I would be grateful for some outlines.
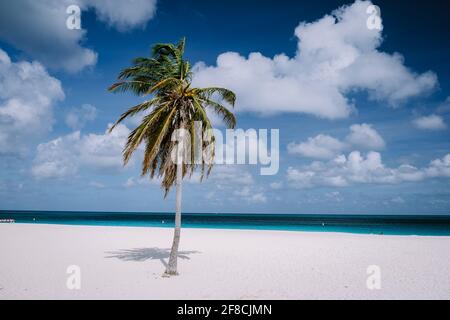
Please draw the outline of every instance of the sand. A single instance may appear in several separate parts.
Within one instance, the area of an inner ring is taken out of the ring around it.
[[[450,299],[450,237],[429,237],[290,232],[207,229],[182,229],[179,265],[180,276],[168,278],[162,277],[172,238],[172,230],[163,228],[149,228],[20,224],[0,224],[0,299],[284,299]],[[80,273],[79,289],[69,289],[66,282],[76,287],[78,266]]]

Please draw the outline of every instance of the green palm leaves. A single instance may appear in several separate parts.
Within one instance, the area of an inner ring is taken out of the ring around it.
[[[134,153],[141,144],[145,144],[141,175],[149,174],[152,179],[155,175],[162,178],[162,185],[167,195],[176,178],[176,165],[172,160],[171,155],[177,143],[172,140],[172,135],[177,128],[193,131],[195,121],[202,121],[202,134],[207,135],[212,127],[207,110],[220,116],[229,128],[234,128],[237,120],[233,114],[223,103],[234,106],[236,97],[232,91],[222,88],[213,87],[209,88],[191,88],[192,71],[189,62],[183,58],[185,45],[185,38],[177,44],[156,44],[152,50],[152,56],[148,58],[142,57],[134,59],[132,66],[121,71],[118,77],[119,81],[108,88],[112,92],[131,92],[140,96],[151,95],[150,99],[129,109],[121,115],[110,131],[127,118],[143,112],[146,114],[139,125],[131,132],[123,151],[124,166],[128,163]],[[183,177],[187,174],[192,175],[197,166],[201,168],[201,177],[208,175],[212,167],[212,162],[195,163],[187,160],[183,165]],[[214,137],[208,142],[203,143],[202,149],[214,147]]]

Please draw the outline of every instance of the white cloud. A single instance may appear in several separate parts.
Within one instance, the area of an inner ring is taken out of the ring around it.
[[[259,53],[251,53],[247,59],[234,52],[227,52],[217,57],[217,66],[209,67],[200,63],[195,66],[194,84],[198,86],[221,86],[229,88],[235,92],[238,98],[236,111],[247,111],[268,114],[279,112],[302,112],[316,115],[325,118],[343,118],[348,116],[352,108],[347,102],[346,98],[339,93],[336,87],[308,79],[301,74],[293,75],[283,72],[283,65],[293,63],[286,55],[276,56],[273,60],[263,56]]]
[[[228,52],[218,55],[216,66],[209,66],[199,62],[195,67],[194,83],[199,86],[212,85],[224,86],[235,91],[238,97],[238,110],[268,114],[282,112],[300,112],[331,119],[344,118],[350,114],[354,107],[345,95],[355,89],[368,91],[370,99],[388,102],[392,106],[396,106],[408,99],[427,93],[437,85],[437,76],[431,72],[417,74],[406,67],[401,55],[381,52],[377,49],[382,41],[381,31],[367,29],[366,24],[368,16],[365,9],[372,3],[368,1],[357,1],[350,6],[344,6],[319,20],[311,23],[301,22],[294,32],[298,40],[298,48],[295,57],[290,58],[285,54],[279,54],[272,58],[266,57],[257,52],[252,53],[246,58],[235,52]]]
[[[234,195],[239,197],[245,200],[250,203],[266,203],[267,201],[267,197],[261,192],[254,192],[256,191],[248,186],[243,187],[245,188],[239,189],[234,191]]]
[[[138,27],[144,27],[149,20],[153,18],[156,12],[156,0],[131,0],[127,1],[107,0],[78,0],[79,2],[87,7],[94,7],[97,15],[100,20],[117,29],[120,31],[126,31]]]
[[[84,39],[86,34],[86,30],[69,30],[66,26],[66,20],[68,16],[65,11],[68,5],[74,4],[74,1],[64,0],[65,1],[53,0],[36,1],[30,0],[21,0],[12,2],[0,1],[0,12],[2,12],[0,23],[0,39],[12,45],[18,49],[25,52],[33,58],[38,60],[48,67],[62,69],[71,72],[76,72],[88,66],[96,65],[97,57],[97,53],[90,49],[84,47],[80,44]]]
[[[345,144],[340,141],[339,140],[328,135],[320,134],[315,137],[311,137],[305,142],[297,144],[295,143],[290,143],[288,146],[288,152],[291,154],[299,154],[303,156],[311,158],[324,159],[330,159],[345,148]]]
[[[97,109],[93,106],[89,104],[84,104],[80,107],[71,109],[65,118],[65,122],[67,126],[74,130],[78,130],[84,127],[87,122],[95,120],[97,116]]]
[[[122,166],[122,157],[121,153],[130,130],[125,125],[120,125],[110,134],[107,133],[98,135],[94,134],[83,135],[78,131],[68,135],[60,137],[49,142],[39,144],[37,148],[37,155],[33,162],[32,173],[36,178],[63,178],[77,174],[81,167],[94,169],[98,171],[116,172],[121,170]]]
[[[157,1],[149,0],[134,0],[132,4],[128,1],[96,0],[19,0],[15,1],[0,1],[0,39],[23,51],[48,67],[62,69],[71,72],[77,72],[88,66],[96,65],[97,53],[82,44],[86,37],[86,30],[71,30],[66,27],[66,21],[68,17],[66,10],[69,5],[78,5],[84,10],[91,8],[95,9],[98,18],[119,30],[124,30],[145,25],[154,15]],[[83,28],[83,13],[80,20]]]
[[[53,140],[47,143],[39,144],[37,148],[37,155],[34,161],[34,164],[32,168],[32,175],[38,178],[60,178],[73,175],[77,173],[79,164],[78,159],[79,150],[72,150],[74,149],[78,149],[78,145],[80,141],[80,133],[79,131]]]
[[[346,138],[347,142],[354,146],[363,147],[367,149],[375,150],[379,150],[385,148],[385,142],[381,135],[371,126],[373,125],[362,123],[364,124],[355,124],[350,127],[351,132]]]
[[[350,126],[350,132],[347,136],[344,141],[325,134],[320,134],[315,137],[310,137],[306,142],[298,143],[291,142],[288,146],[288,152],[291,154],[297,154],[305,157],[317,159],[331,159],[344,151],[354,147],[359,147],[368,150],[376,150],[383,149],[386,144],[384,140],[378,132],[374,129],[372,125],[363,123]]]
[[[341,81],[342,87],[350,89],[360,89],[367,90],[371,100],[382,101],[387,101],[392,107],[396,107],[403,103],[409,99],[422,95],[427,94],[435,88],[438,82],[436,74],[430,71],[420,74],[415,73],[404,65],[404,58],[398,52],[391,55],[386,53],[375,51],[361,57],[350,67],[343,71]]]
[[[252,185],[254,182],[253,176],[247,171],[243,169],[237,165],[217,165],[213,167],[209,180],[212,180],[220,189],[222,186],[233,185]]]
[[[447,154],[444,158],[440,159],[437,159],[431,162],[429,166],[426,170],[427,175],[430,177],[450,177],[450,154]]]
[[[124,147],[130,131],[125,125],[118,125],[110,135],[107,131],[103,134],[98,135],[96,134],[89,134],[82,137],[80,147],[80,159],[82,163],[95,168],[103,170],[111,170],[116,171],[122,168],[123,164],[122,157],[122,151]]]
[[[207,181],[208,189],[208,193],[204,196],[208,199],[219,200],[215,197],[223,198],[224,194],[228,194],[228,200],[238,202],[243,201],[255,204],[267,202],[267,197],[264,192],[264,188],[257,185],[252,175],[245,167],[237,165],[216,165],[212,170],[211,174]]]
[[[428,116],[424,116],[414,119],[413,122],[414,126],[418,128],[418,129],[429,130],[443,130],[447,128],[447,126],[442,117],[438,115],[434,114]]]
[[[450,154],[441,159],[434,160],[426,168],[419,168],[409,165],[404,165],[394,168],[390,168],[385,166],[382,161],[381,156],[378,152],[370,152],[365,156],[357,151],[353,151],[347,156],[341,155],[327,162],[316,161],[309,165],[301,168],[297,168],[289,167],[287,171],[287,178],[291,186],[298,188],[310,188],[319,186],[340,187],[344,187],[356,184],[397,184],[405,182],[416,182],[431,178],[450,177]]]
[[[40,63],[23,61],[17,62],[12,62],[6,52],[0,49],[0,154],[23,154],[31,143],[46,133],[51,130],[53,121],[53,107],[56,102],[64,99],[65,97],[61,84],[59,80],[50,76],[45,69]]]

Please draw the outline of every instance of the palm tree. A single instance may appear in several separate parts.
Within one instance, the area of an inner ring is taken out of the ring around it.
[[[186,175],[191,176],[196,168],[200,168],[201,172],[200,179],[208,176],[212,168],[214,153],[210,154],[210,161],[187,161],[192,159],[182,159],[181,145],[172,140],[172,136],[177,129],[184,129],[191,133],[191,139],[194,139],[195,121],[202,121],[202,135],[210,134],[211,122],[207,114],[207,109],[218,114],[229,128],[234,128],[236,124],[235,116],[222,104],[225,102],[234,107],[236,97],[232,91],[222,88],[215,87],[205,88],[191,88],[192,73],[191,64],[184,58],[185,38],[177,44],[157,44],[153,46],[151,57],[140,57],[133,60],[132,66],[121,71],[118,77],[118,81],[108,89],[112,92],[131,92],[140,96],[150,95],[149,99],[129,109],[121,115],[115,124],[110,128],[110,132],[125,119],[143,112],[147,112],[141,122],[129,135],[123,151],[124,166],[128,163],[132,155],[141,144],[145,145],[141,172],[142,176],[149,175],[151,179],[156,176],[162,179],[162,187],[166,197],[172,186],[176,183],[176,207],[174,237],[168,264],[164,275],[177,275],[177,257],[180,238],[182,181]],[[214,136],[207,142],[203,142],[201,146],[202,150],[214,150]],[[178,153],[177,162],[173,161],[171,155],[174,151]],[[190,148],[194,148],[194,143],[190,143]],[[195,152],[189,152],[193,157]]]

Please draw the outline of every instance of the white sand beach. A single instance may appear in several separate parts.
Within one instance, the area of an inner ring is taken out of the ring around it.
[[[168,278],[161,277],[172,239],[172,229],[152,228],[13,224],[1,224],[0,229],[0,299],[253,299],[450,299],[450,237],[434,237],[367,235],[265,231],[199,229],[182,229],[179,265],[180,276]],[[66,272],[69,265],[78,265],[81,271],[81,289],[68,290],[66,283],[69,276]],[[381,273],[381,289],[369,290],[366,283],[368,277],[367,268],[371,265],[379,266]]]

